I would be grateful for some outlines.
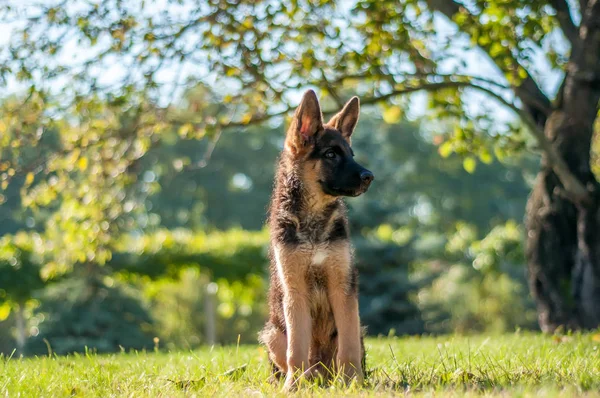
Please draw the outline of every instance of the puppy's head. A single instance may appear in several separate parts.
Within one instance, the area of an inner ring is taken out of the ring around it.
[[[286,136],[285,149],[296,165],[301,168],[304,183],[317,193],[332,196],[357,196],[365,192],[374,178],[373,174],[354,160],[354,155],[351,145],[351,136],[356,126],[359,116],[360,107],[358,97],[353,97],[328,123],[323,124],[320,106],[314,91],[308,90],[304,95],[300,104],[296,111],[292,122]]]

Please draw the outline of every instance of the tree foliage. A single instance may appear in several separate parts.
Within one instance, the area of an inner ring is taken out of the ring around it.
[[[167,107],[179,87],[201,82],[212,82],[211,89],[225,106],[216,114],[203,104],[195,106],[195,121],[182,127],[182,132],[196,136],[213,135],[223,126],[245,124],[283,113],[293,104],[288,93],[306,85],[317,85],[336,102],[342,101],[340,89],[344,84],[356,87],[365,103],[396,102],[397,95],[422,90],[431,90],[430,104],[437,117],[451,117],[460,121],[453,137],[468,141],[472,131],[500,139],[502,133],[515,132],[515,126],[494,123],[494,117],[484,110],[474,111],[461,94],[479,92],[520,113],[532,107],[536,112],[527,115],[528,120],[547,113],[551,103],[530,74],[536,56],[547,53],[547,66],[560,70],[564,67],[567,53],[559,35],[564,10],[543,1],[473,2],[465,5],[452,1],[358,1],[351,7],[316,1],[280,2],[266,1],[212,1],[199,5],[190,1],[134,1],[125,3],[116,0],[98,3],[79,2],[75,7],[60,2],[5,10],[5,17],[21,22],[14,31],[3,62],[5,79],[15,76],[35,92],[51,92],[76,101],[91,93],[101,93],[121,104],[140,104],[133,94],[140,91]],[[471,66],[457,58],[456,51],[472,52],[480,56],[484,51],[498,70],[473,76],[468,75]],[[64,59],[74,46],[85,46],[88,50],[74,61]],[[453,27],[433,16],[439,11],[453,21]],[[386,113],[392,117],[397,108],[392,105]],[[112,79],[101,72],[108,69],[112,72]],[[517,107],[516,97],[523,103],[523,108]]]
[[[187,1],[113,1],[94,3],[55,2],[5,7],[2,18],[14,22],[11,36],[0,57],[4,82],[16,82],[29,93],[24,102],[35,111],[28,113],[27,133],[10,121],[25,119],[22,107],[15,105],[3,125],[8,134],[2,149],[39,147],[53,135],[50,160],[33,155],[8,158],[1,177],[6,187],[14,174],[24,174],[25,206],[49,205],[60,194],[62,209],[49,218],[48,230],[74,230],[75,224],[84,226],[77,235],[55,233],[56,244],[66,247],[64,263],[90,261],[91,253],[100,264],[110,259],[108,228],[130,226],[137,204],[122,197],[129,187],[137,185],[144,192],[152,191],[153,182],[137,181],[130,172],[149,149],[162,140],[165,131],[176,131],[184,137],[218,140],[224,128],[263,121],[270,117],[285,114],[294,103],[290,93],[307,85],[319,85],[332,106],[343,101],[348,86],[361,95],[363,104],[383,103],[387,121],[398,121],[400,108],[411,105],[397,95],[429,90],[429,108],[437,123],[432,128],[445,130],[439,151],[444,157],[454,151],[464,157],[463,167],[472,172],[478,160],[488,164],[494,155],[502,158],[529,145],[518,122],[494,117],[493,107],[504,106],[522,116],[532,130],[551,104],[531,72],[535,56],[546,53],[549,67],[562,70],[567,52],[558,32],[564,25],[564,10],[542,1],[491,3],[481,1],[465,4],[438,1],[420,2],[358,1],[351,7],[315,1],[284,2],[262,1],[211,1],[200,5]],[[470,77],[471,64],[457,61],[456,51],[480,56],[485,51],[496,69]],[[196,96],[188,96],[185,108],[174,112],[174,102],[186,87],[199,87]],[[493,100],[487,105],[472,105],[482,94]],[[101,208],[85,206],[90,197],[97,197]],[[452,19],[452,26],[436,17],[436,10]],[[445,119],[456,126],[449,131],[438,122]],[[72,58],[73,48],[87,48]]]

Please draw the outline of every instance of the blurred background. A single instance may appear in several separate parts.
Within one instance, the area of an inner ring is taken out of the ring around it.
[[[326,117],[353,95],[360,95],[363,105],[353,144],[359,161],[377,176],[367,195],[348,200],[352,239],[360,272],[360,312],[370,335],[441,333],[492,333],[539,328],[535,304],[528,287],[524,250],[526,202],[539,169],[540,147],[519,112],[528,107],[517,89],[531,80],[541,95],[553,98],[559,91],[570,46],[561,29],[556,9],[542,2],[366,1],[225,1],[149,0],[4,1],[0,16],[5,34],[0,39],[0,304],[0,353],[38,354],[161,348],[190,349],[206,344],[255,343],[266,316],[268,232],[264,225],[276,162],[290,115],[305,88],[317,89]]]

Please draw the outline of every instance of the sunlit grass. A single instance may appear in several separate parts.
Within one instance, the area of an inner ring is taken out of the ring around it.
[[[531,334],[514,334],[501,336],[398,338],[368,339],[367,344],[367,379],[365,385],[345,387],[339,384],[320,386],[315,383],[302,383],[299,395],[337,396],[341,394],[386,396],[392,394],[470,396],[571,396],[575,395],[600,396],[600,335],[589,334],[560,337]],[[189,352],[146,352],[105,355],[88,354],[65,357],[47,357],[20,359],[4,357],[0,361],[0,396],[19,396],[51,397],[66,396],[129,396],[133,397],[156,396],[266,396],[282,393],[282,384],[268,383],[269,367],[264,349],[257,346],[228,346]]]

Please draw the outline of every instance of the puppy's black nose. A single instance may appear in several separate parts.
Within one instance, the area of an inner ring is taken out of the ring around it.
[[[374,177],[373,173],[367,170],[365,170],[360,173],[360,177],[363,183],[367,184],[367,185],[371,183],[373,181]]]

